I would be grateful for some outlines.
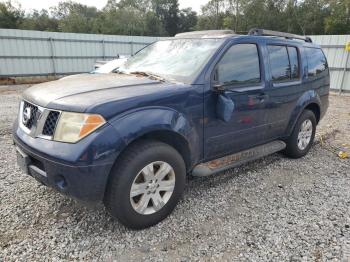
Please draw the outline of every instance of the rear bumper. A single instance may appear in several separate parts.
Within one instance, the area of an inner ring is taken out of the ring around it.
[[[32,140],[35,138],[30,137],[15,125],[13,131],[13,140],[20,158],[25,157],[25,166],[24,171],[31,176],[45,185],[53,188],[61,193],[83,201],[93,202],[97,202],[103,199],[110,171],[118,154],[118,150],[116,149],[115,138],[108,136],[109,140],[109,147],[106,147],[105,135],[110,135],[115,131],[113,127],[109,126],[102,130],[92,138],[88,139],[82,143],[70,144],[60,143],[36,138],[38,142],[34,144]],[[41,145],[41,150],[27,144],[36,145]],[[97,150],[98,145],[103,146],[103,150]],[[67,161],[70,157],[72,162]]]

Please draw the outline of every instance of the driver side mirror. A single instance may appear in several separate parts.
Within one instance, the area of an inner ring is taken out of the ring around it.
[[[214,73],[214,75],[212,81],[212,87],[213,91],[220,93],[224,92],[225,91],[225,87],[224,84],[219,81],[219,72],[218,67],[216,67]]]
[[[225,90],[225,86],[223,84],[217,83],[218,84],[214,84],[212,85],[213,91],[220,93],[224,92]]]
[[[225,85],[225,84],[220,82],[219,73],[218,67],[216,67],[212,81],[212,90],[218,94],[216,108],[216,112],[217,118],[218,118],[225,122],[229,122],[231,119],[235,106],[233,100],[229,97],[227,95],[225,91],[226,90]]]

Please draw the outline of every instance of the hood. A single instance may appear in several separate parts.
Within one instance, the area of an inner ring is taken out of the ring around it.
[[[80,112],[85,112],[89,108],[110,101],[123,100],[143,96],[164,90],[171,83],[165,83],[157,80],[153,80],[146,77],[120,74],[87,74],[69,78],[35,85],[25,91],[23,95],[23,98],[40,106],[53,109]]]

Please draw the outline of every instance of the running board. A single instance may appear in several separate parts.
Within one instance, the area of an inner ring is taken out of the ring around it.
[[[277,152],[283,150],[286,146],[285,142],[278,140],[262,145],[246,150],[230,155],[217,159],[204,163],[197,165],[193,170],[191,175],[201,177],[209,176],[214,174],[243,164]]]

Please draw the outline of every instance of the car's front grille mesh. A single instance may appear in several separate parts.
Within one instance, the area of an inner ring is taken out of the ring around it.
[[[24,114],[27,109],[30,113],[30,115],[28,115],[26,121],[23,121],[24,126],[28,128],[30,130],[37,121],[39,117],[40,113],[37,106],[34,105],[29,103],[26,101],[25,100],[23,106],[23,110],[22,114]]]
[[[61,113],[60,111],[47,109],[42,107],[23,100],[21,103],[21,109],[19,117],[21,128],[27,133],[34,137],[40,137],[48,139],[52,139]]]
[[[60,113],[61,112],[55,111],[50,111],[45,122],[42,132],[43,135],[48,136],[53,136]]]

